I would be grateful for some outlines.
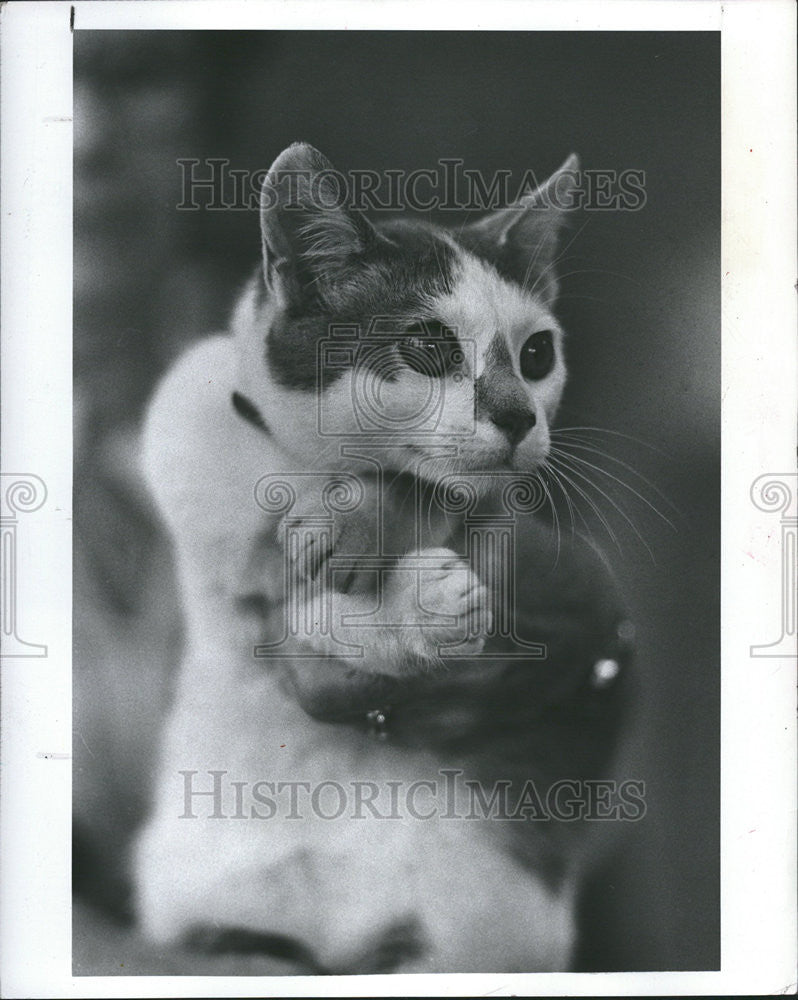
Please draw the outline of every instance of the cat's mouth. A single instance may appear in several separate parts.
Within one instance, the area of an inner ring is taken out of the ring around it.
[[[514,471],[521,473],[533,472],[541,466],[543,459],[536,456],[530,460],[529,455],[519,456],[519,449],[509,444],[502,447],[465,448],[461,447],[456,455],[447,456],[442,461],[449,471],[455,471],[479,473],[502,472]],[[418,456],[430,460],[437,458],[437,452],[417,442],[407,442],[403,447],[405,452],[414,457]]]

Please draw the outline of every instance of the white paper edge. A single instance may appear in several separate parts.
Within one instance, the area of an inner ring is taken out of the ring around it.
[[[79,28],[407,28],[613,30],[722,30],[723,155],[722,796],[722,970],[712,972],[344,977],[328,978],[72,977],[70,908],[71,596],[71,350],[72,60],[68,3],[14,3],[0,13],[2,92],[2,452],[2,471],[37,473],[48,485],[48,502],[20,525],[19,604],[27,633],[49,647],[47,659],[3,659],[0,949],[5,997],[333,995],[759,994],[794,990],[796,955],[795,877],[796,797],[795,659],[751,659],[748,647],[772,639],[780,621],[780,550],[763,542],[763,515],[749,500],[750,485],[759,474],[794,471],[796,439],[796,162],[795,9],[790,0],[706,2],[457,3],[338,2],[144,3],[75,3],[76,24]]]

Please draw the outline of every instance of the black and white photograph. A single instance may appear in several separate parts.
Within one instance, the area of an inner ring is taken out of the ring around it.
[[[719,696],[720,98],[718,33],[77,32],[75,38],[75,720],[85,740],[74,756],[76,972],[223,970],[232,974],[717,969],[719,958]],[[109,920],[130,936],[108,940]]]
[[[57,282],[72,298],[71,339],[57,348],[67,396],[10,394],[67,441],[71,487],[25,456],[3,471],[3,675],[12,671],[11,708],[25,703],[24,674],[68,657],[58,683],[63,744],[29,724],[38,768],[59,769],[59,905],[66,913],[62,995],[132,995],[147,982],[188,997],[196,976],[203,995],[383,994],[593,992],[596,973],[613,974],[602,989],[680,993],[679,973],[696,993],[728,969],[727,881],[740,832],[779,840],[783,907],[795,866],[786,841],[791,803],[775,811],[754,793],[729,822],[729,744],[754,763],[773,725],[767,781],[793,800],[794,732],[783,722],[796,641],[794,428],[778,432],[791,447],[744,464],[764,435],[758,423],[738,449],[746,492],[732,501],[753,526],[729,543],[728,482],[736,454],[727,418],[748,343],[753,369],[767,352],[768,306],[757,330],[740,331],[726,296],[752,243],[729,255],[730,60],[719,20],[595,27],[520,18],[505,26],[413,23],[414,5],[379,29],[345,16],[315,22],[299,5],[263,24],[201,22],[200,5],[156,5],[166,28],[118,3],[119,22],[86,3],[70,8],[71,137],[72,178],[53,185],[71,213],[71,256]],[[50,509],[69,512],[66,576],[69,628],[47,634],[47,583],[35,598],[29,536]],[[794,913],[774,912],[773,955],[760,957],[774,990],[794,959]],[[760,610],[740,614],[730,575],[760,572]],[[761,710],[730,684],[730,656],[763,684]],[[761,368],[746,396],[763,423],[774,420]],[[763,891],[773,877],[765,867],[750,877]],[[730,645],[731,621],[752,632]],[[794,382],[794,343],[781,368]],[[777,420],[796,423],[787,397]],[[41,119],[56,130],[68,115]]]

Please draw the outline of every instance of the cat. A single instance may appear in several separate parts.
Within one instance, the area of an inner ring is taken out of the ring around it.
[[[330,162],[310,145],[296,143],[279,154],[264,181],[260,215],[262,258],[233,311],[230,333],[199,341],[166,373],[147,411],[142,446],[143,472],[172,541],[184,617],[184,650],[163,743],[151,814],[137,841],[133,862],[137,914],[143,931],[156,941],[249,952],[279,947],[304,957],[306,972],[555,971],[570,968],[576,945],[575,913],[586,853],[570,832],[518,831],[518,823],[448,817],[330,820],[315,809],[259,809],[243,799],[261,781],[254,805],[281,788],[359,783],[372,794],[437,778],[447,766],[479,780],[517,783],[557,761],[568,778],[593,772],[608,760],[618,728],[620,683],[597,684],[584,650],[623,663],[617,628],[620,612],[601,559],[564,554],[553,562],[544,529],[524,516],[515,559],[523,604],[510,631],[535,660],[536,638],[545,637],[549,657],[535,670],[508,654],[508,634],[497,631],[496,554],[476,567],[464,549],[465,521],[446,489],[467,489],[469,506],[485,520],[500,511],[501,485],[529,476],[544,463],[567,375],[563,331],[554,313],[558,244],[566,216],[561,199],[577,181],[576,156],[524,201],[453,229],[408,218],[373,223],[345,203]],[[568,610],[557,606],[557,581],[568,578]],[[455,801],[469,812],[460,786]]]

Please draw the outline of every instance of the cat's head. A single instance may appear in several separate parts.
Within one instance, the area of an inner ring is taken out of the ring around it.
[[[263,186],[261,211],[263,267],[235,324],[244,346],[241,378],[284,448],[313,467],[339,464],[340,442],[367,444],[387,467],[433,478],[440,472],[535,468],[548,454],[550,425],[561,398],[566,377],[562,331],[552,310],[557,288],[554,270],[565,213],[561,206],[574,182],[577,161],[574,155],[543,185],[517,205],[494,212],[474,223],[448,228],[411,220],[372,222],[346,204],[344,190],[330,163],[310,145],[294,144],[277,157]]]

